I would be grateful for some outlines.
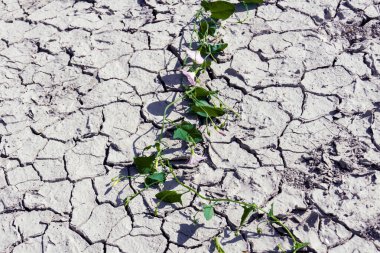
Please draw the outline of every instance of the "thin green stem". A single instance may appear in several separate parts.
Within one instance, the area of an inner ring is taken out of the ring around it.
[[[195,189],[185,184],[180,180],[178,178],[174,171],[172,166],[168,162],[167,164],[170,173],[178,184],[192,192],[198,197],[206,201],[213,202],[226,202],[238,204],[242,206],[248,206],[253,205],[260,211],[267,215],[268,215],[268,212],[263,209],[259,207],[255,204],[251,204],[246,202],[235,200],[227,198],[210,198],[205,196],[201,194]],[[270,219],[270,221],[282,227],[291,238],[293,242],[295,245],[298,241],[288,227],[280,221],[277,217],[271,215]]]
[[[171,174],[176,182],[185,188],[192,192],[200,198],[207,201],[214,202],[229,202],[234,203],[244,206],[250,205],[249,204],[244,202],[226,198],[211,198],[204,196],[198,192],[198,191],[191,187],[185,184],[181,181],[179,180],[174,171],[171,165],[168,166],[169,170],[170,174]]]
[[[125,202],[125,206],[128,206],[129,202],[131,201],[136,197],[146,190],[150,188],[146,186],[146,187],[140,190],[134,194],[128,197],[124,200]]]
[[[293,244],[297,243],[298,241],[293,234],[286,225],[281,222],[277,217],[273,216],[274,217],[269,217],[271,218],[273,223],[275,223],[283,228],[286,232],[291,238],[293,242]]]
[[[154,185],[158,185],[158,183],[156,182],[154,182],[148,185],[146,184],[144,185],[146,186],[132,195],[130,196],[125,199],[125,205],[127,206],[129,202],[142,193],[146,190],[150,188],[150,187]]]
[[[229,106],[222,101],[218,96],[213,96],[213,98],[217,99],[219,102],[231,112],[238,118],[240,118],[240,114],[238,113]]]
[[[184,97],[182,96],[178,98],[177,99],[170,103],[165,107],[163,116],[162,127],[160,133],[159,141],[158,142],[160,143],[163,137],[163,134],[165,130],[165,127],[167,115],[167,110],[171,107],[173,106],[180,101],[184,99]]]

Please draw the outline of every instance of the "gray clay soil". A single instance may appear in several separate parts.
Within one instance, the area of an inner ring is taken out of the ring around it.
[[[218,207],[214,219],[206,223],[200,215],[200,224],[194,225],[190,219],[201,203],[189,195],[181,205],[165,206],[159,210],[158,218],[153,216],[155,189],[136,198],[126,210],[121,200],[137,189],[137,184],[121,183],[114,188],[109,187],[111,179],[121,173],[133,173],[132,159],[144,146],[153,143],[160,124],[162,109],[177,93],[181,80],[178,50],[192,16],[199,7],[199,0],[90,0],[84,1],[60,0],[0,0],[0,252],[26,253],[55,252],[111,253],[216,252],[211,239],[217,234],[226,252],[276,252],[278,243],[289,249],[290,240],[264,225],[262,235],[256,234],[257,220],[252,217],[237,238],[231,230],[239,224],[241,209],[232,205]],[[272,0],[248,12],[249,17],[244,24],[226,23],[225,40],[230,45],[220,64],[214,64],[210,73],[203,78],[209,86],[218,89],[226,102],[241,113],[241,119],[228,125],[226,136],[213,134],[204,148],[209,159],[198,167],[178,169],[181,178],[209,196],[225,196],[253,201],[267,209],[274,202],[275,213],[284,218],[297,237],[310,243],[309,252],[354,253],[380,252],[380,41],[379,0]],[[170,118],[181,117],[181,111],[172,111]]]

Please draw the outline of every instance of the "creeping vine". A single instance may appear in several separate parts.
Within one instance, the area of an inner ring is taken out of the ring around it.
[[[145,147],[142,154],[134,158],[134,164],[138,172],[138,176],[144,176],[144,186],[135,193],[125,198],[124,202],[126,206],[136,197],[146,190],[164,185],[169,176],[185,191],[165,190],[161,191],[154,196],[159,200],[153,213],[158,214],[158,208],[161,203],[182,203],[182,195],[191,194],[204,202],[203,209],[204,216],[207,221],[212,219],[214,215],[214,206],[221,203],[231,203],[241,206],[242,210],[241,222],[235,234],[245,225],[249,217],[254,213],[264,215],[268,224],[276,228],[281,228],[284,233],[289,236],[292,241],[292,251],[296,252],[309,244],[298,240],[291,231],[274,213],[273,204],[268,212],[256,204],[229,198],[213,198],[202,194],[197,190],[179,179],[171,160],[165,156],[164,151],[168,148],[163,141],[164,136],[169,129],[175,129],[171,138],[185,142],[191,154],[188,165],[196,166],[200,162],[207,159],[205,156],[196,154],[195,150],[201,143],[205,142],[204,135],[211,135],[210,127],[214,129],[221,134],[230,117],[238,118],[239,114],[225,104],[218,95],[218,91],[212,90],[201,84],[199,76],[208,71],[213,62],[218,63],[218,57],[229,46],[223,40],[220,30],[223,26],[223,22],[236,12],[236,5],[226,1],[218,1],[202,0],[200,9],[196,13],[192,22],[191,40],[186,51],[187,56],[183,63],[182,72],[189,84],[183,86],[184,90],[181,96],[167,105],[162,116],[162,123],[160,133],[154,144]],[[194,115],[199,119],[198,124],[193,124],[185,120],[181,122],[175,122],[168,119],[168,110],[183,101],[187,101],[188,113]],[[249,4],[261,4],[264,0],[240,0],[240,5],[244,6],[248,13]],[[224,252],[218,238],[214,238],[213,241],[218,252]],[[120,176],[112,179],[114,185],[132,176]],[[283,251],[282,245],[278,245],[278,250]],[[257,232],[261,234],[261,228],[257,227]],[[144,154],[150,149],[150,155]],[[238,20],[239,24],[245,20]]]

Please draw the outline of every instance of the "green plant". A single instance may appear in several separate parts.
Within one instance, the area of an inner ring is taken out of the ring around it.
[[[144,176],[144,186],[134,194],[126,198],[124,202],[127,206],[133,199],[144,191],[164,184],[169,177],[182,187],[185,191],[164,190],[155,195],[158,201],[154,213],[158,214],[158,208],[161,203],[177,203],[182,204],[182,196],[186,194],[193,194],[204,202],[202,213],[207,221],[212,219],[214,215],[214,206],[221,203],[232,203],[240,205],[242,209],[241,221],[236,233],[245,225],[249,217],[254,213],[265,214],[267,223],[273,226],[281,227],[293,242],[293,253],[309,245],[299,241],[282,221],[274,215],[273,206],[267,211],[255,204],[233,199],[208,197],[200,193],[194,188],[181,181],[177,176],[171,160],[164,155],[165,148],[163,137],[169,128],[174,128],[173,139],[185,142],[191,154],[188,164],[195,166],[201,161],[207,159],[205,156],[196,154],[195,150],[197,146],[204,141],[203,135],[211,135],[210,126],[221,134],[230,116],[239,117],[239,114],[226,105],[218,96],[218,91],[210,90],[200,84],[199,75],[207,71],[213,62],[217,62],[218,57],[229,45],[224,42],[219,30],[222,26],[222,20],[226,20],[235,13],[235,4],[224,1],[202,1],[200,10],[195,14],[190,45],[196,45],[196,48],[186,48],[187,57],[184,61],[182,72],[187,79],[190,85],[184,86],[184,92],[179,98],[167,105],[164,111],[160,134],[157,141],[152,145],[146,147],[141,155],[134,158],[134,164],[140,176]],[[168,109],[185,100],[188,102],[188,113],[196,115],[201,123],[206,127],[202,132],[197,124],[193,124],[185,120],[179,123],[171,121],[167,118]],[[241,0],[240,2],[247,8],[247,4],[259,4],[264,0]],[[213,241],[218,252],[225,252],[216,237]],[[127,177],[113,178],[113,185],[117,184]],[[150,150],[150,155],[144,155],[144,152]],[[257,232],[262,233],[258,225]],[[278,249],[282,249],[281,244]]]

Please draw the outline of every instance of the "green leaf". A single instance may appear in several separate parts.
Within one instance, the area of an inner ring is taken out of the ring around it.
[[[209,2],[205,0],[202,0],[201,2],[201,6],[207,11],[211,10],[209,8]]]
[[[165,190],[160,192],[155,195],[156,197],[157,198],[162,201],[168,203],[174,203],[179,202],[181,205],[182,203],[182,198],[181,200],[182,194],[180,194],[175,191],[167,190]]]
[[[251,212],[256,210],[256,206],[252,205],[253,206],[243,206],[244,211],[243,212],[240,223],[240,226],[244,225],[244,224],[246,221],[248,217]]]
[[[260,4],[264,2],[264,0],[240,0],[240,2],[243,2],[247,4]]]
[[[228,47],[228,44],[226,43],[220,43],[218,44],[212,45],[211,48],[211,52],[213,55],[217,54],[221,52],[226,48]]]
[[[216,22],[216,21],[212,19],[210,20],[203,20],[200,22],[198,34],[199,38],[202,39],[209,35],[213,37],[217,29]]]
[[[201,5],[206,11],[210,11],[211,13],[211,17],[215,19],[220,19],[224,20],[229,18],[235,11],[235,5],[231,3],[224,1],[219,1],[211,2],[203,1],[202,0]]]
[[[211,54],[214,58],[226,48],[228,47],[228,44],[226,43],[221,43],[217,44],[211,45],[201,47],[200,50],[202,56],[205,57]]]
[[[203,212],[204,216],[207,221],[211,220],[214,215],[214,209],[212,205],[205,205],[203,208]]]
[[[146,186],[153,186],[158,184],[163,183],[166,181],[166,174],[163,172],[156,172],[146,177],[145,182]]]
[[[222,247],[217,237],[216,236],[213,240],[215,244],[215,247],[218,253],[225,253],[225,252]]]
[[[150,174],[154,172],[155,172],[154,165],[154,161],[156,157],[154,154],[150,156],[145,156],[135,157],[134,159],[134,163],[137,169],[140,174]]]
[[[218,93],[217,91],[211,91],[201,87],[197,86],[193,88],[191,93],[190,94],[198,100],[201,100],[206,99],[211,96]]]
[[[221,52],[226,48],[228,47],[228,44],[226,43],[220,43],[218,44],[212,45],[211,47],[211,51],[212,55],[215,55]]]
[[[192,112],[193,112],[203,117],[219,117],[224,115],[225,114],[225,110],[222,108],[218,108],[212,105],[206,101],[204,100],[199,100],[201,101],[197,101],[190,107]]]
[[[295,253],[299,250],[303,248],[308,246],[309,244],[310,243],[296,242],[293,246],[293,252]]]
[[[203,141],[202,133],[196,128],[196,126],[186,121],[184,121],[179,125],[178,125],[176,130],[174,132],[173,138],[175,139],[179,139],[185,141],[189,143],[198,143]]]
[[[212,61],[210,61],[210,60],[206,58],[201,66],[203,68],[201,69],[206,69],[210,67],[212,63]]]
[[[174,132],[173,138],[175,139],[179,139],[187,142],[193,142],[190,137],[187,131],[181,128],[178,128],[177,126],[177,128]]]

